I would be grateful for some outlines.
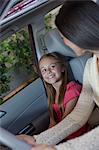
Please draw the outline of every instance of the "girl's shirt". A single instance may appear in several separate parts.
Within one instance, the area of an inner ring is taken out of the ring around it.
[[[74,100],[74,98],[78,97],[80,95],[82,88],[82,86],[76,82],[74,81],[69,82],[66,86],[65,84],[66,90],[63,102],[64,109],[66,109],[66,107],[68,103],[69,102],[73,100]],[[58,104],[56,103],[55,102],[52,106],[54,110],[57,122],[60,122],[62,119],[62,113]]]
[[[71,100],[75,100],[76,97],[79,97],[82,89],[82,86],[76,82],[74,81],[69,82],[66,86],[66,90],[63,102],[64,110],[65,110],[68,104],[68,102],[73,101]],[[65,141],[71,139],[72,139],[81,135],[89,131],[90,129],[88,124],[85,124],[84,126],[75,132],[71,134],[62,141]],[[61,109],[60,108],[58,104],[56,103],[55,102],[52,106],[54,110],[55,114],[55,115],[57,122],[60,122],[61,121],[63,116],[62,115]]]

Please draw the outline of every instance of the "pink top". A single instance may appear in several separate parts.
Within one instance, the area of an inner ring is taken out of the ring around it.
[[[66,86],[66,90],[63,102],[64,107],[66,110],[66,106],[69,101],[74,100],[74,98],[78,97],[80,95],[82,88],[82,86],[76,82],[74,81],[69,82]],[[59,123],[62,119],[62,114],[58,104],[56,104],[56,103],[52,105],[53,108],[56,114],[56,116]]]

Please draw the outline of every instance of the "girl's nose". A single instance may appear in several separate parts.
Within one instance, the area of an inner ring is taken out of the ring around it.
[[[50,73],[52,72],[51,68],[48,68],[47,72]]]

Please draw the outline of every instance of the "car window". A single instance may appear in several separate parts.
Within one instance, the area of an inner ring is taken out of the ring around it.
[[[19,32],[17,32],[0,43],[1,50],[0,55],[0,102],[1,104],[7,100],[18,92],[25,87],[30,83],[34,81],[38,76],[36,72],[35,73],[34,57],[32,49],[31,51],[31,46],[30,42],[29,37],[28,27],[24,27],[26,28],[22,28]]]

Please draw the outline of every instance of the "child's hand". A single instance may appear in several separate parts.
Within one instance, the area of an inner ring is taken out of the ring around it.
[[[43,144],[38,144],[40,145],[34,145],[34,147],[30,150],[56,150],[56,148],[48,146]]]
[[[27,135],[23,134],[15,136],[20,140],[22,140],[28,143],[29,144],[34,145],[36,141],[34,137],[32,136]]]
[[[50,121],[49,128],[50,128],[56,125],[56,123],[50,116]]]

